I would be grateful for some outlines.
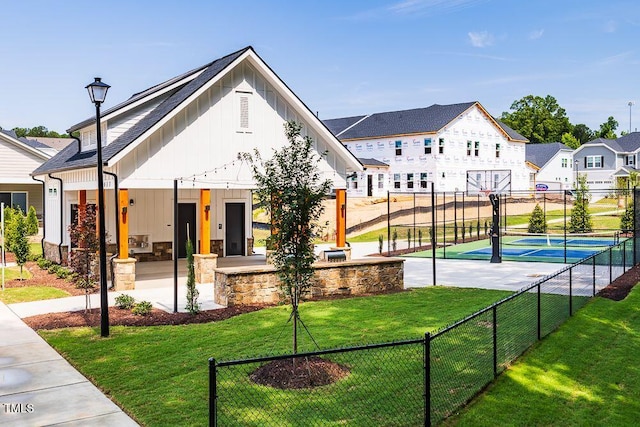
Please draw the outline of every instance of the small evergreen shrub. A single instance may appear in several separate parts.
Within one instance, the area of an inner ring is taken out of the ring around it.
[[[148,301],[142,301],[136,304],[135,304],[133,308],[132,307],[132,312],[134,315],[138,315],[143,316],[150,314],[152,310],[152,306],[150,302]]]
[[[38,234],[38,226],[39,226],[35,208],[33,205],[28,208],[27,218],[26,216],[27,235],[33,236]]]
[[[36,261],[36,262],[39,267],[44,270],[48,270],[49,267],[53,264],[52,261],[49,260],[42,257]]]
[[[115,299],[115,304],[117,308],[122,309],[131,309],[133,308],[135,304],[135,300],[132,296],[125,294],[120,294],[122,295],[118,295]]]
[[[384,242],[383,237],[384,236],[380,235],[378,237],[378,245],[379,253],[382,254],[383,248],[383,244]]]
[[[536,204],[529,219],[528,233],[547,233],[547,225],[544,213],[541,207],[537,204]]]

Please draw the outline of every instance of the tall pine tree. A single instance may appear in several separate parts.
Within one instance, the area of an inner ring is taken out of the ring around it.
[[[593,231],[593,226],[591,216],[589,212],[589,204],[590,198],[589,189],[586,183],[586,174],[582,174],[578,176],[577,187],[575,193],[575,198],[573,207],[569,224],[569,233],[585,233]]]

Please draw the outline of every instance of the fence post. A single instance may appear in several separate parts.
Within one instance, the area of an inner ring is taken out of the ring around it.
[[[431,338],[431,334],[427,331],[424,338],[424,397],[425,401],[424,410],[424,426],[431,426],[431,420],[430,416],[431,412],[431,384],[430,380],[431,374],[431,369],[430,356],[431,350],[430,346]]]
[[[609,249],[609,284],[611,284],[613,280],[612,267],[613,262],[612,251],[611,246]]]
[[[217,400],[217,389],[216,385],[217,379],[216,377],[217,371],[216,363],[214,358],[210,358],[209,361],[209,427],[217,427],[217,408],[216,404]]]
[[[622,256],[623,264],[622,262],[623,268],[623,274],[626,273],[626,244],[627,243],[623,242],[622,247]]]
[[[596,294],[596,258],[595,254],[592,258],[592,270],[593,290],[593,296],[597,295]]]
[[[387,191],[387,255],[390,255],[391,249],[391,221],[390,202],[390,195],[391,195],[390,191]]]
[[[542,284],[538,283],[537,288],[537,334],[538,342],[541,338],[541,285]]]
[[[492,310],[493,318],[493,369],[494,379],[498,376],[497,366],[498,362],[497,349],[497,307],[498,306],[494,305]]]
[[[573,267],[570,267],[569,270],[569,314],[571,317],[573,313],[572,300],[572,275]]]

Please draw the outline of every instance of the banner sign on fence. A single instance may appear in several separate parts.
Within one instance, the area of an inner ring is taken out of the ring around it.
[[[548,185],[546,184],[538,183],[540,184],[536,184],[536,191],[547,191],[548,189]]]

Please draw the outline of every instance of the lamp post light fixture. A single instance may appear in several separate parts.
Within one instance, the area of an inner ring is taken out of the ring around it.
[[[108,90],[110,86],[102,82],[100,77],[96,77],[94,82],[86,86],[91,100],[95,104],[96,112],[96,121],[97,165],[98,189],[99,243],[100,292],[101,322],[101,337],[109,337],[108,302],[107,275],[106,260],[106,240],[105,211],[102,150],[100,116],[100,105],[104,102]]]
[[[631,114],[632,106],[636,104],[635,103],[634,101],[630,101],[628,102],[629,110],[629,133],[631,133],[632,126],[631,125]]]

